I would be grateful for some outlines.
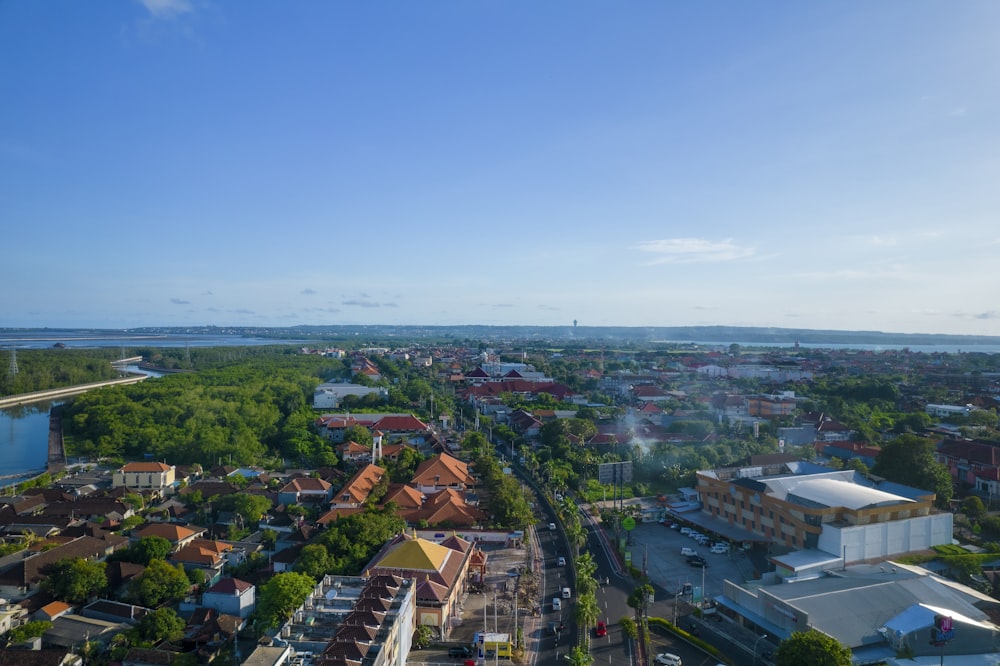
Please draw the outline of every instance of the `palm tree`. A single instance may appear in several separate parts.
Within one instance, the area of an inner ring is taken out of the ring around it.
[[[577,644],[569,653],[565,655],[567,661],[574,666],[589,666],[593,663],[593,659],[588,650],[583,646]]]
[[[591,633],[590,628],[594,626],[600,614],[600,610],[594,592],[588,594],[578,595],[577,602],[575,608],[575,616],[579,627],[585,627],[586,643],[587,648],[589,651]]]

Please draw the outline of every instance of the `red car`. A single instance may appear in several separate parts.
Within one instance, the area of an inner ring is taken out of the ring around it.
[[[598,621],[595,632],[597,637],[603,637],[607,635],[607,629],[605,621]]]

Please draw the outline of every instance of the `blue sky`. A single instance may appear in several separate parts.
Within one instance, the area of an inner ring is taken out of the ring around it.
[[[266,325],[388,323],[672,326],[711,324],[1000,335],[1000,2],[888,1],[878,3],[495,1],[295,2],[159,0],[0,2],[0,216],[2,235],[0,326]]]

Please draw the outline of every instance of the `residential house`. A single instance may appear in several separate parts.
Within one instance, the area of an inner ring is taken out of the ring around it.
[[[83,658],[65,649],[30,649],[11,647],[5,647],[0,653],[0,666],[83,666]]]
[[[1000,447],[990,443],[976,440],[950,439],[939,444],[936,451],[936,461],[946,466],[955,481],[971,485],[981,491],[989,492],[989,480],[1000,467]]]
[[[365,462],[372,462],[372,451],[370,448],[363,446],[352,440],[336,446],[335,451],[338,457],[346,462],[358,464]]]
[[[0,634],[4,634],[12,629],[26,623],[29,612],[26,608],[19,604],[13,603],[6,599],[0,599]]]
[[[172,564],[181,564],[187,572],[198,569],[205,572],[206,580],[211,583],[220,579],[226,563],[238,564],[237,560],[230,563],[226,556],[234,550],[230,544],[218,541],[198,538],[191,541],[178,549],[170,555],[169,559]]]
[[[171,543],[175,552],[203,535],[206,530],[197,526],[191,527],[165,523],[153,523],[132,532],[132,540],[137,541],[146,536],[157,536],[165,539]]]
[[[255,607],[255,586],[250,583],[234,578],[224,578],[207,590],[202,596],[202,605],[222,613],[239,617],[245,619],[252,613]]]
[[[176,472],[175,467],[161,462],[132,462],[121,467],[113,474],[112,486],[116,488],[123,487],[130,490],[143,491],[155,491],[162,495],[170,494],[173,490]]]
[[[469,473],[468,464],[448,454],[442,453],[427,459],[418,466],[411,480],[411,484],[426,494],[450,488],[463,491],[476,484],[476,479]]]
[[[400,514],[408,523],[415,524],[423,522],[430,526],[446,525],[452,527],[469,527],[482,524],[487,521],[488,515],[477,507],[467,502],[465,494],[453,489],[446,489],[427,495],[420,507],[408,510],[400,509]]]
[[[279,490],[278,502],[285,505],[310,503],[315,504],[327,503],[331,498],[333,485],[323,479],[307,477],[299,477],[292,480]]]
[[[831,442],[816,442],[814,446],[818,455],[839,459],[845,462],[854,459],[859,460],[869,468],[873,467],[880,452],[879,448],[871,446],[864,442],[833,441]]]
[[[747,411],[750,416],[758,417],[768,419],[791,416],[795,411],[797,404],[794,397],[784,396],[755,395],[747,397]]]
[[[35,613],[34,619],[52,622],[58,617],[71,613],[73,610],[73,606],[67,603],[57,600],[45,605]]]
[[[0,596],[7,598],[21,598],[36,588],[45,577],[44,571],[49,566],[61,560],[78,558],[94,560],[100,560],[117,550],[127,547],[128,539],[114,534],[105,533],[100,536],[81,536],[43,552],[32,554],[0,573]]]
[[[368,464],[357,472],[351,478],[335,495],[330,503],[331,509],[361,509],[367,501],[373,490],[382,483],[388,481],[386,470],[373,464]]]
[[[151,609],[141,606],[105,599],[99,599],[85,606],[80,614],[85,617],[114,622],[121,622],[131,625],[137,624]]]
[[[68,614],[57,617],[53,620],[52,625],[42,636],[42,646],[62,648],[78,648],[89,641],[108,645],[113,636],[129,628],[126,624],[85,617],[81,615]]]

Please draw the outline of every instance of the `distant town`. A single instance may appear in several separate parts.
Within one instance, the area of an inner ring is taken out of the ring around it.
[[[130,334],[274,337],[274,345],[211,347],[47,348],[4,350],[0,396],[21,396],[118,379],[129,373],[115,360],[126,354],[158,376],[82,391],[52,413],[58,455],[43,475],[7,488],[0,502],[0,630],[20,664],[223,664],[319,666],[496,662],[802,664],[823,653],[839,664],[968,664],[1000,659],[1000,355],[974,351],[1000,339],[757,329],[628,329],[565,327],[349,327],[129,329]],[[827,335],[849,345],[973,345],[961,353],[805,346]]]

